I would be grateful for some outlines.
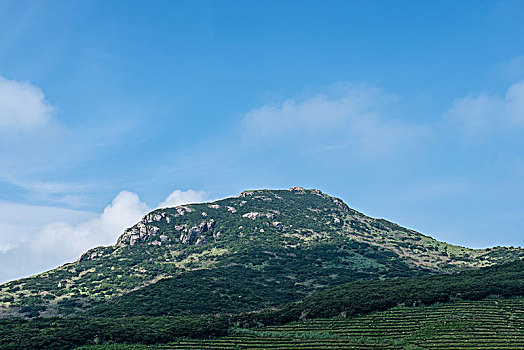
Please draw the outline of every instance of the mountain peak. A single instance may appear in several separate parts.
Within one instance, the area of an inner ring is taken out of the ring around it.
[[[236,197],[238,198],[251,196],[255,194],[261,194],[265,192],[274,192],[283,191],[285,190],[268,189],[264,189],[262,190],[249,190],[243,191]],[[303,193],[307,193],[307,192],[316,194],[321,195],[324,193],[320,190],[316,189],[306,189],[302,187],[296,186],[289,188],[287,191]]]

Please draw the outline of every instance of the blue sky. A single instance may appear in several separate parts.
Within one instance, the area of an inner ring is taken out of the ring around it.
[[[0,1],[0,256],[0,281],[32,274],[72,260],[88,247],[115,242],[120,232],[146,212],[159,206],[229,197],[246,189],[300,186],[317,188],[345,200],[350,206],[371,216],[382,217],[448,242],[473,247],[523,245],[524,149],[524,3],[516,1],[374,1],[362,2],[340,1],[165,1]]]

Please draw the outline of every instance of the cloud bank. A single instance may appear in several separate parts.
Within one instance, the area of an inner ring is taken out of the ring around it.
[[[44,94],[41,89],[27,82],[21,82],[10,80],[0,76],[0,130],[3,134],[9,132],[15,132],[34,131],[47,125],[52,121],[53,108],[46,100]]]
[[[26,206],[9,203],[0,203],[0,209],[4,208],[9,211],[0,216],[0,283],[12,279],[37,273],[57,266],[66,262],[74,261],[85,251],[96,246],[114,244],[124,229],[133,225],[144,215],[153,209],[141,200],[137,194],[127,191],[121,191],[104,210],[101,214],[96,214],[59,208]],[[175,190],[163,201],[157,207],[169,207],[185,204],[201,202],[205,200],[205,192],[189,190],[187,191]]]
[[[471,138],[480,137],[499,132],[524,128],[524,80],[509,86],[504,96],[490,95],[483,93],[476,96],[469,96],[456,100],[446,115],[452,122],[456,123],[463,132],[466,137]]]
[[[161,202],[158,206],[158,208],[173,207],[184,204],[197,203],[204,201],[206,197],[206,192],[202,191],[198,191],[188,190],[187,191],[175,190],[167,197],[165,201]]]
[[[397,98],[371,86],[340,83],[330,87],[325,91],[304,99],[289,99],[280,104],[266,105],[249,111],[244,117],[242,124],[243,134],[248,141],[265,142],[288,142],[302,148],[321,145],[323,149],[346,147],[357,153],[368,155],[388,154],[420,137],[425,133],[425,129],[421,126],[410,124],[393,118],[386,113],[388,108]]]

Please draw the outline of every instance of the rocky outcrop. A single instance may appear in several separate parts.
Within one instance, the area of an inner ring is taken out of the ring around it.
[[[141,240],[145,240],[152,235],[157,234],[161,229],[154,224],[163,221],[169,224],[171,221],[170,215],[164,211],[155,211],[146,215],[134,226],[125,230],[123,234],[117,240],[116,246],[121,246],[132,245]],[[184,207],[178,207],[175,216],[183,215],[187,212],[193,211],[192,209]]]
[[[177,212],[177,214],[175,214],[175,217],[179,216],[183,216],[185,213],[189,213],[194,211],[193,209],[187,206],[179,206],[175,208]]]
[[[244,191],[240,193],[237,197],[238,198],[243,198],[253,196],[254,192],[255,191]]]
[[[202,237],[199,237],[195,243],[195,246],[201,246],[207,243],[207,238],[204,236],[200,236]]]
[[[96,259],[95,258],[102,255],[101,252],[105,247],[101,246],[98,246],[89,250],[80,256],[76,261],[76,263],[83,261]]]
[[[338,207],[344,211],[349,213],[353,213],[354,211],[349,208],[343,201],[337,198],[332,198],[333,203]]]
[[[281,222],[275,221],[276,222],[272,222],[272,226],[276,228],[280,228],[279,229],[283,227],[283,224]]]
[[[143,217],[142,222],[147,223],[158,222],[162,220],[162,218],[166,217],[166,213],[164,212],[160,213],[151,213]]]
[[[268,219],[273,220],[276,218],[276,215],[272,213],[267,213],[265,214],[257,212],[249,212],[242,215],[243,218],[248,218],[254,220],[265,217]]]
[[[293,191],[301,193],[305,193],[307,192],[314,193],[318,195],[323,195],[323,192],[317,189],[304,189],[306,188],[295,186],[297,187],[292,187],[288,190],[291,191]]]
[[[212,220],[208,222],[203,222],[198,226],[194,226],[187,230],[184,230],[179,237],[179,241],[183,244],[188,245],[195,244],[196,246],[200,246],[207,243],[207,237],[206,233],[214,228],[215,224],[215,220]]]
[[[118,238],[116,246],[134,245],[138,241],[143,241],[160,231],[158,227],[145,223],[147,222],[144,217],[139,223],[132,227],[125,230],[123,234]]]
[[[254,220],[255,220],[260,217],[260,213],[258,212],[248,212],[250,213],[243,214],[242,217],[247,218]]]
[[[159,221],[166,216],[162,216],[162,214],[147,214],[140,222],[134,226],[125,230],[125,231],[118,239],[116,246],[121,246],[134,245],[140,241],[147,241],[151,236],[156,235],[160,232],[160,228],[152,225],[151,222]],[[204,245],[208,240],[206,236],[208,231],[212,230],[215,226],[215,222],[212,218],[211,220],[203,222],[197,226],[187,228],[187,224],[174,226],[175,230],[180,232],[180,234],[172,239],[186,245],[190,245],[194,244],[198,246]],[[169,236],[165,234],[161,234],[160,236],[156,236],[154,241],[149,244],[160,246],[169,239]],[[184,208],[180,211],[188,212],[186,208]]]
[[[275,219],[276,217],[276,215],[272,213],[267,213],[265,214],[266,218],[267,218],[271,220]]]

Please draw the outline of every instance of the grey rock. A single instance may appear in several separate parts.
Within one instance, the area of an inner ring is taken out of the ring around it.
[[[242,217],[246,218],[250,218],[250,219],[254,220],[260,217],[260,213],[258,212],[248,212],[250,213],[243,214]]]

